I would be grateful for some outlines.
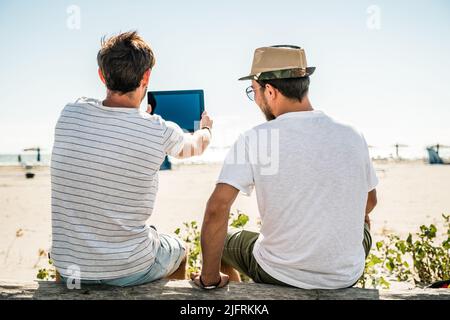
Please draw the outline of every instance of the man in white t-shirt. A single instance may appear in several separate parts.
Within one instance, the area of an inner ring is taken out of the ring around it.
[[[365,260],[371,245],[369,214],[376,204],[376,186],[378,182],[364,137],[351,127],[337,122],[321,111],[314,110],[308,97],[309,77],[316,69],[307,66],[304,50],[294,46],[262,47],[256,50],[250,76],[241,78],[251,80],[253,84],[247,88],[247,96],[256,103],[269,121],[252,129],[240,137],[231,149],[225,161],[214,191],[207,204],[202,229],[201,240],[203,259],[201,274],[195,274],[191,277],[198,286],[209,289],[225,286],[229,280],[239,280],[237,271],[231,272],[229,266],[247,275],[256,282],[291,286],[308,289],[335,289],[353,286],[363,274]],[[231,206],[239,192],[249,195],[255,189],[261,221],[260,233],[241,230],[230,230],[227,235],[228,218]]]

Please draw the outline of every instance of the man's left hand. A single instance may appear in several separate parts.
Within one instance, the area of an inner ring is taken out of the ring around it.
[[[220,272],[218,276],[221,276],[220,277],[220,282],[216,283],[211,283],[207,281],[206,281],[204,277],[202,277],[203,284],[207,287],[209,286],[216,285],[215,289],[216,288],[221,288],[227,285],[229,281],[229,276]],[[195,284],[201,288],[205,288],[202,284],[200,280],[201,273],[191,273],[191,279]],[[217,277],[217,282],[218,280],[219,277]]]

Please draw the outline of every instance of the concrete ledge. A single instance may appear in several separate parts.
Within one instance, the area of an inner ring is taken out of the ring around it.
[[[112,299],[143,300],[208,300],[212,299],[217,300],[384,300],[388,299],[403,300],[450,300],[450,289],[417,289],[400,291],[390,290],[380,290],[355,288],[336,290],[307,290],[252,283],[231,283],[226,288],[208,291],[196,287],[192,282],[187,280],[177,281],[160,280],[152,283],[135,287],[123,288],[100,286],[84,286],[79,290],[68,290],[64,284],[47,281],[26,282],[0,281],[0,299],[72,300],[72,299],[89,300],[101,299],[106,300]]]

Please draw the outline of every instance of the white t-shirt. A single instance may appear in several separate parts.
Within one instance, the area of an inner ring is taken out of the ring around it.
[[[52,207],[52,245],[51,256],[57,269],[63,276],[68,277],[79,271],[80,278],[86,280],[114,279],[130,275],[147,269],[154,261],[159,245],[159,237],[156,230],[145,224],[151,216],[158,187],[158,172],[166,154],[176,156],[184,146],[184,134],[179,126],[156,115],[152,115],[135,108],[114,108],[103,106],[100,100],[82,98],[73,103],[66,105],[62,111],[55,128],[55,137],[51,161]]]
[[[254,247],[253,254],[259,265],[274,278],[293,286],[308,289],[320,288],[331,289],[347,287],[355,283],[363,273],[365,258],[363,246],[363,233],[365,209],[369,191],[373,190],[378,182],[364,137],[352,128],[337,122],[320,111],[286,113],[247,132],[238,139],[227,156],[218,181],[235,187],[248,196],[255,186],[259,211],[262,223],[259,237]]]

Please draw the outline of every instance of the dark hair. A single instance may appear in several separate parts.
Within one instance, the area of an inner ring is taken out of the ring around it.
[[[152,110],[150,114],[152,114],[153,115],[155,111],[157,104],[156,100],[153,93],[149,92],[148,93],[147,95],[148,99],[148,105],[149,103],[152,107]]]
[[[266,84],[269,84],[278,90],[284,96],[290,99],[298,100],[301,102],[307,93],[309,89],[310,80],[308,76],[307,77],[297,78],[278,79],[262,80],[257,81],[264,89]]]
[[[138,88],[145,72],[154,66],[155,60],[153,52],[149,46],[135,31],[130,31],[111,37],[106,40],[102,38],[101,48],[98,53],[97,58],[98,65],[105,79],[106,85],[109,90],[120,92],[122,94],[133,91]]]

